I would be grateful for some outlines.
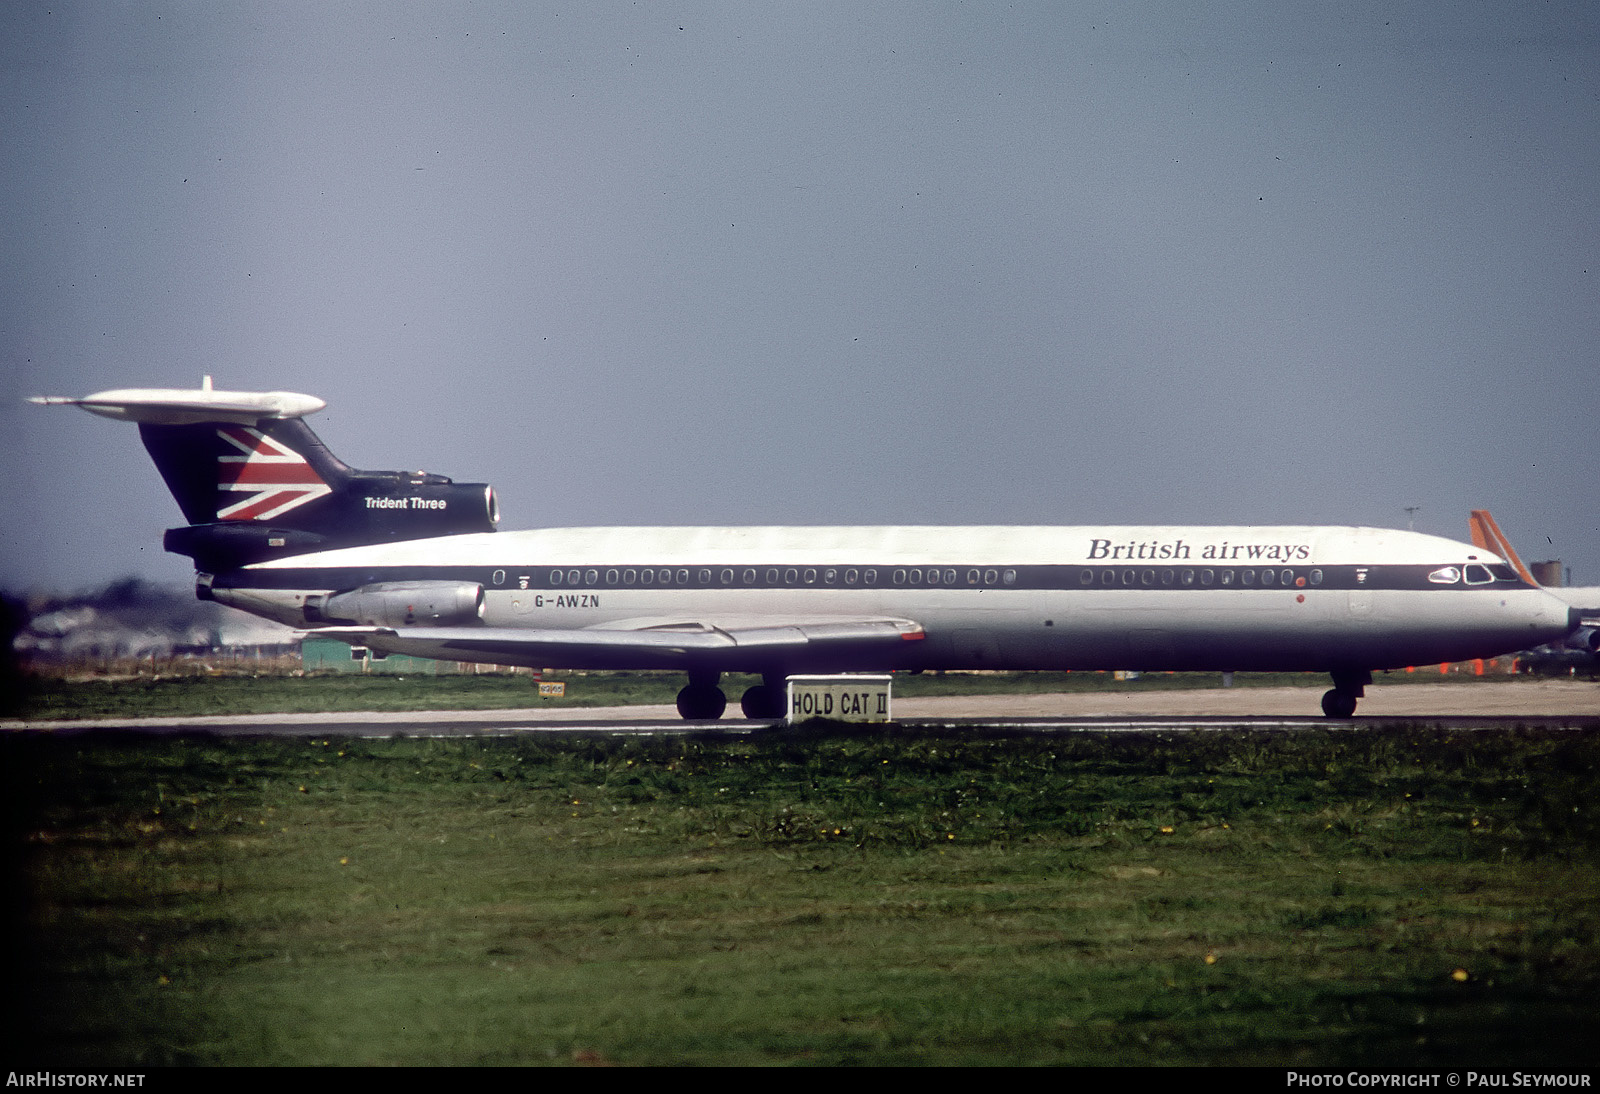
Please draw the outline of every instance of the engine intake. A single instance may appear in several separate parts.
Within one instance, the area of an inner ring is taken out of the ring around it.
[[[442,475],[364,472],[351,479],[342,506],[338,535],[360,542],[375,542],[494,531],[500,516],[493,488],[483,483],[456,484]]]
[[[308,597],[303,608],[306,623],[319,625],[344,624],[397,627],[416,626],[448,626],[474,623],[481,620],[484,608],[484,593],[481,585],[473,583],[393,582],[369,585],[336,594]]]

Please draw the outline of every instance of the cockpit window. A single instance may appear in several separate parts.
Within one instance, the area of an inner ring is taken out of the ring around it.
[[[1495,577],[1488,567],[1477,564],[1470,564],[1465,567],[1465,577],[1467,585],[1482,585],[1494,582]]]
[[[1446,566],[1435,570],[1428,574],[1428,581],[1437,584],[1457,584],[1461,579],[1461,571],[1455,566]]]

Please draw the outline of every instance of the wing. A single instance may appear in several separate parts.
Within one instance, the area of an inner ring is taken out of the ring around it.
[[[885,618],[829,618],[783,621],[767,618],[713,623],[643,620],[584,629],[533,629],[498,627],[328,627],[308,632],[384,652],[437,659],[551,668],[642,670],[686,670],[692,667],[741,672],[765,672],[779,666],[792,672],[897,667],[909,660],[910,644],[926,637],[921,625],[908,620]]]

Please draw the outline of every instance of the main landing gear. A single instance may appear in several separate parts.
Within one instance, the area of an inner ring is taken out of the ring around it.
[[[1370,670],[1334,670],[1331,674],[1335,686],[1322,697],[1322,712],[1329,718],[1344,719],[1353,716],[1359,699],[1364,696],[1365,686],[1373,681]]]
[[[691,683],[678,692],[676,703],[680,716],[686,720],[715,720],[721,717],[727,705],[726,695],[714,684],[708,685]]]
[[[716,672],[690,673],[689,683],[677,695],[677,710],[685,720],[715,720],[721,718],[727,706],[726,696],[718,685],[720,673]],[[763,675],[763,683],[747,688],[741,699],[741,710],[744,717],[751,719],[775,719],[783,717],[785,698],[784,674]]]

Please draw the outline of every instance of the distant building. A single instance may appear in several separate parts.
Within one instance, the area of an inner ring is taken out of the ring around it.
[[[307,635],[301,639],[299,651],[304,671],[364,674],[427,674],[431,675],[524,672],[528,670],[513,670],[503,666],[483,665],[467,662],[441,661],[398,654],[387,655],[377,654],[365,647],[353,646],[335,639]]]

